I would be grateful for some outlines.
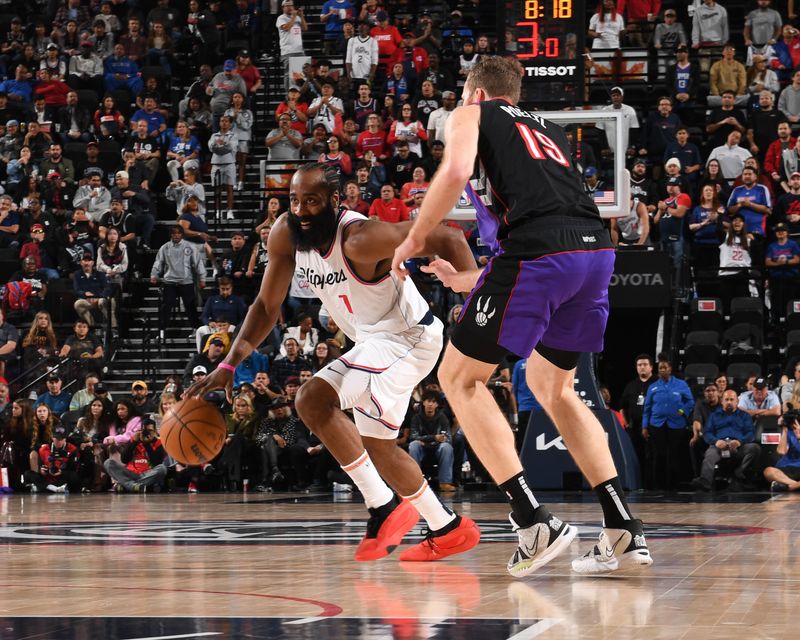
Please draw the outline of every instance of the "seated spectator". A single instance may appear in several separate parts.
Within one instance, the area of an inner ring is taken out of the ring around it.
[[[102,185],[101,175],[93,171],[89,176],[88,183],[78,187],[73,199],[73,206],[83,208],[90,221],[95,223],[99,223],[105,214],[111,210],[111,193],[106,187]]]
[[[215,336],[207,343],[205,352],[194,355],[187,364],[185,368],[182,381],[184,388],[188,388],[193,382],[193,376],[197,373],[196,369],[201,366],[207,374],[211,372],[223,361],[226,346],[225,342],[219,337]]]
[[[115,286],[121,288],[128,274],[129,264],[127,248],[125,244],[120,242],[119,230],[114,227],[110,227],[106,232],[104,241],[100,243],[98,248],[97,269],[100,273],[104,274],[110,283]]]
[[[694,479],[692,483],[695,488],[707,492],[713,488],[714,475],[718,464],[724,459],[729,459],[736,464],[733,474],[738,481],[745,482],[751,479],[760,453],[760,446],[754,442],[755,434],[751,417],[739,407],[739,400],[734,390],[728,389],[722,394],[722,406],[711,413],[703,428],[703,439],[709,445],[704,455],[700,476]]]
[[[120,446],[131,442],[133,434],[141,430],[142,423],[142,419],[132,402],[126,398],[121,398],[114,403],[114,416],[112,421],[109,426],[109,434],[103,441],[103,442],[110,454],[117,454]]]
[[[100,108],[95,111],[94,116],[94,121],[95,131],[100,139],[111,139],[122,140],[127,132],[127,126],[125,118],[116,107],[114,97],[110,95],[106,95],[103,99]]]
[[[112,457],[107,459],[104,464],[105,470],[116,484],[122,490],[133,493],[144,493],[152,490],[159,491],[162,487],[167,474],[167,469],[165,465],[166,453],[156,432],[154,421],[150,418],[146,418],[142,423],[141,427],[131,435],[129,442],[122,444],[119,462]]]
[[[45,236],[45,232],[44,227],[40,224],[33,224],[30,229],[30,240],[23,244],[19,254],[20,258],[24,260],[26,257],[31,256],[35,259],[37,269],[45,274],[48,280],[55,279],[59,277],[58,271],[52,267],[54,262],[52,256],[55,252],[55,237],[48,240]]]
[[[297,440],[297,427],[298,419],[294,417],[288,401],[283,398],[277,398],[270,404],[270,415],[263,418],[256,429],[254,440],[261,454],[261,480],[256,490],[265,492],[274,490],[285,482],[285,478],[279,467],[279,458],[289,458],[289,447]]]
[[[162,22],[153,22],[150,26],[150,31],[147,40],[147,53],[143,62],[149,65],[160,66],[166,71],[167,75],[172,75],[172,65],[174,45]]]
[[[73,276],[73,289],[78,298],[74,304],[74,308],[79,317],[84,320],[90,328],[95,324],[94,310],[99,310],[105,320],[111,319],[112,327],[116,327],[116,307],[115,302],[111,295],[111,288],[105,274],[96,270],[94,266],[94,258],[90,252],[84,252],[81,261],[81,267]]]
[[[797,141],[792,135],[791,126],[781,114],[782,122],[777,123],[776,132],[776,138],[768,146],[764,155],[764,172],[771,177],[774,187],[780,184],[781,188],[777,193],[788,191],[788,178],[793,170],[800,167],[800,156],[792,155]],[[785,166],[788,159],[790,166]],[[791,164],[795,164],[793,169]]]
[[[68,85],[72,88],[78,90],[92,90],[99,94],[103,94],[103,75],[104,71],[103,58],[95,53],[92,41],[87,38],[79,41],[80,50],[78,54],[70,56],[67,80]]]
[[[381,189],[381,198],[373,201],[369,211],[369,217],[380,219],[381,221],[394,223],[409,220],[408,209],[401,199],[395,197],[395,192],[393,186],[386,184]]]
[[[19,157],[11,159],[7,165],[7,179],[5,183],[5,189],[10,193],[18,195],[21,189],[22,185],[26,184],[32,175],[35,176],[38,169],[33,160],[31,148],[26,145],[19,148]]]
[[[283,339],[282,351],[282,355],[278,356],[273,363],[272,370],[272,376],[278,385],[285,385],[287,378],[294,376],[299,378],[299,374],[302,369],[310,368],[310,364],[306,358],[300,353],[300,347],[296,337],[288,336]]]
[[[256,412],[260,415],[266,415],[272,402],[277,398],[282,396],[283,392],[282,388],[277,384],[271,381],[269,373],[265,370],[261,370],[256,373],[253,383],[254,395],[252,399]]]
[[[778,100],[778,108],[786,117],[789,122],[793,124],[800,122],[800,68],[793,73],[791,84],[785,87],[781,93]]]
[[[37,399],[37,404],[43,404],[47,406],[53,414],[60,415],[68,411],[71,399],[71,394],[63,390],[63,381],[59,373],[53,372],[46,377],[47,391],[41,394]]]
[[[212,265],[215,261],[214,256],[210,243],[216,241],[216,237],[209,234],[209,227],[205,220],[200,214],[200,207],[198,199],[195,195],[191,195],[187,199],[182,209],[179,213],[178,224],[184,229],[184,237],[187,243],[196,251],[201,255],[205,256]],[[215,266],[215,273],[218,271]]]
[[[768,389],[767,383],[764,378],[759,378],[754,381],[753,390],[744,392],[738,397],[738,408],[746,413],[755,420],[763,416],[780,416],[781,412],[781,403],[777,395]]]
[[[78,411],[82,410],[88,405],[97,397],[95,392],[96,386],[100,381],[100,377],[98,373],[91,371],[85,374],[84,381],[84,387],[75,393],[72,397],[69,409],[71,411]],[[110,394],[105,395],[111,400]]]
[[[245,394],[239,394],[233,399],[232,412],[226,417],[227,435],[220,459],[220,469],[223,475],[223,486],[229,490],[236,491],[242,482],[242,467],[246,459],[255,458],[255,436],[259,420],[249,396]]]
[[[401,141],[407,142],[410,151],[420,158],[423,156],[423,142],[427,142],[428,138],[428,134],[422,122],[417,119],[412,106],[410,103],[405,103],[401,108],[401,117],[393,122],[386,139],[387,144],[394,145]]]
[[[202,183],[198,181],[199,172],[199,168],[193,168],[185,166],[190,163],[186,162],[184,166],[184,176],[183,180],[178,179],[172,182],[167,186],[166,193],[167,199],[174,201],[178,212],[182,211],[190,197],[194,197],[197,199],[198,215],[205,220],[206,212],[206,196],[204,187]]]
[[[29,307],[35,310],[39,310],[43,307],[47,292],[48,277],[44,269],[36,269],[36,259],[30,255],[22,260],[21,264],[22,268],[12,274],[9,278],[9,282],[14,282],[27,283],[31,288],[25,287],[20,293],[23,300],[18,310],[24,310]],[[12,308],[9,304],[7,308]]]
[[[27,131],[23,139],[23,146],[28,146],[31,150],[33,162],[38,166],[43,161],[48,150],[53,140],[50,134],[43,130],[39,122],[35,121],[30,121],[27,125]]]
[[[53,493],[80,492],[81,488],[77,472],[78,466],[77,461],[78,449],[67,441],[67,429],[62,424],[53,428],[51,441],[41,445],[32,456],[32,469],[25,471],[24,476],[25,483],[32,493],[46,490]]]
[[[797,491],[800,487],[800,424],[796,418],[791,424],[783,424],[781,430],[781,437],[776,452],[781,456],[774,466],[767,467],[764,471],[764,477],[771,482],[771,490],[776,491]]]
[[[142,183],[145,188],[148,188],[150,184],[154,179],[160,167],[161,161],[161,150],[160,145],[157,139],[149,133],[149,121],[145,119],[131,120],[133,129],[131,134],[126,143],[125,149],[133,151],[137,162],[140,163],[145,171],[145,179]]]
[[[451,442],[450,423],[444,412],[439,409],[439,397],[437,393],[432,391],[426,391],[422,397],[421,407],[414,415],[411,420],[411,432],[409,448],[409,454],[421,466],[428,456],[435,456],[438,466],[439,491],[454,491],[456,487],[453,483],[453,448]]]
[[[13,199],[9,196],[4,194],[0,196],[0,248],[13,248],[19,246],[20,218],[15,209]]]
[[[728,136],[725,144],[714,148],[711,152],[708,158],[707,163],[713,160],[718,160],[722,173],[724,179],[731,183],[742,174],[745,160],[751,157],[751,153],[747,150],[740,146],[741,138],[741,133],[737,130],[732,130]]]
[[[243,385],[252,384],[255,380],[256,376],[259,371],[267,371],[269,368],[270,361],[268,356],[258,351],[252,351],[236,368],[233,385],[234,389],[238,389]]]
[[[398,192],[404,184],[413,180],[413,169],[421,164],[421,158],[416,154],[411,152],[408,142],[404,140],[399,140],[396,144],[396,154],[387,161],[386,165],[387,179]]]
[[[175,125],[175,130],[168,144],[168,149],[166,153],[167,160],[167,167],[174,184],[180,181],[179,171],[182,169],[185,173],[186,169],[199,170],[200,145],[196,138],[191,135],[186,121],[180,121]]]
[[[779,196],[773,211],[774,219],[779,222],[787,224],[789,231],[791,237],[795,238],[800,237],[800,170],[796,170],[791,173],[788,181],[789,191]]]
[[[14,72],[14,79],[8,79],[0,83],[0,92],[6,93],[10,101],[18,106],[23,110],[30,109],[33,90],[32,80],[30,80],[30,72],[34,67],[33,65],[29,66],[20,62],[17,65]]]
[[[219,293],[211,296],[205,302],[201,315],[202,326],[198,328],[196,335],[198,352],[202,351],[205,336],[217,332],[217,323],[216,319],[225,318],[229,325],[228,331],[232,333],[243,321],[247,311],[247,307],[242,299],[233,293],[233,281],[228,277],[224,276],[219,279],[218,285]]]
[[[131,392],[128,398],[140,415],[146,415],[152,413],[157,410],[158,406],[156,398],[148,395],[149,388],[146,382],[142,380],[135,380],[131,386]]]
[[[287,355],[286,346],[289,338],[293,338],[296,342],[302,356],[307,357],[314,353],[315,348],[319,341],[318,330],[313,325],[313,321],[310,315],[306,314],[300,314],[297,318],[297,325],[288,327],[282,338],[282,344],[280,352],[283,357]]]
[[[114,45],[113,54],[104,60],[104,85],[107,93],[112,93],[118,90],[126,89],[134,97],[138,96],[143,87],[143,81],[140,75],[138,66],[135,61],[126,55],[125,47],[121,42]]]
[[[697,477],[700,475],[702,461],[708,445],[703,438],[703,428],[712,413],[721,406],[719,388],[713,383],[708,383],[703,390],[703,398],[696,401],[692,417],[692,437],[689,443],[691,451],[691,457],[694,476]]]
[[[370,205],[362,198],[358,183],[354,180],[348,180],[344,186],[344,198],[341,203],[342,206],[349,210],[357,211],[363,215],[368,216]]]
[[[37,76],[39,81],[34,87],[34,96],[44,96],[45,104],[50,113],[58,109],[65,107],[67,103],[66,96],[70,91],[70,87],[62,80],[57,77],[53,77],[49,69],[43,68],[38,71]]]
[[[327,138],[325,152],[318,157],[318,162],[329,165],[338,173],[341,183],[352,174],[352,162],[350,156],[345,153],[341,150],[341,142],[337,135],[332,134]]]
[[[729,214],[734,215],[738,213],[744,217],[746,231],[754,236],[758,236],[762,241],[766,233],[766,217],[772,213],[772,203],[769,189],[763,185],[757,183],[757,172],[752,168],[746,167],[741,171],[742,185],[734,188],[728,201],[727,207]]]
[[[248,264],[251,252],[246,248],[246,240],[243,232],[239,231],[235,231],[231,233],[230,244],[230,249],[223,254],[220,260],[220,266],[221,274],[226,277],[231,279],[234,284],[234,291],[239,295],[245,295],[244,279],[248,268]]]

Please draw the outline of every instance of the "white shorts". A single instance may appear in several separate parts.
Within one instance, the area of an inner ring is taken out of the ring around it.
[[[432,371],[438,360],[443,344],[443,324],[434,316],[432,322],[427,325],[420,324],[405,332],[398,334],[381,333],[358,344],[340,358],[332,362],[315,374],[330,384],[338,393],[341,409],[353,409],[357,429],[361,435],[383,439],[396,439],[408,409],[410,397],[416,385]]]
[[[249,153],[249,148],[250,140],[239,140],[237,143],[237,152],[247,154]]]
[[[225,185],[234,185],[236,182],[236,173],[234,164],[226,164],[222,165],[212,165],[211,174],[212,185],[216,184]]]

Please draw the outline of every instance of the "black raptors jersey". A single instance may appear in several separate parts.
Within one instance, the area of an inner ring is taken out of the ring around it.
[[[555,230],[569,228],[592,229],[602,227],[602,222],[597,207],[585,192],[579,176],[570,159],[570,146],[561,127],[535,114],[521,109],[501,98],[479,103],[481,109],[478,148],[478,176],[470,183],[482,203],[492,205],[491,213],[475,201],[482,234],[489,216],[489,226],[494,226],[498,245],[507,253],[513,246],[516,254],[532,248],[528,241],[534,236],[543,242],[542,233],[547,228],[550,241],[562,245],[551,233]],[[552,251],[567,250],[578,247],[551,246]],[[547,248],[536,246],[536,253],[548,253]],[[491,239],[483,237],[484,241],[491,245]]]

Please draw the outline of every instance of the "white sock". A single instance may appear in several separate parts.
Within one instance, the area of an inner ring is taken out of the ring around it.
[[[402,496],[406,499],[410,501],[427,523],[428,527],[431,531],[435,531],[445,526],[451,522],[456,518],[456,514],[446,507],[441,502],[435,494],[430,488],[427,481],[423,480],[423,483],[419,490],[410,496]]]
[[[343,465],[342,469],[349,475],[362,494],[368,508],[376,508],[386,504],[393,498],[393,492],[379,475],[366,450],[358,458],[348,465]]]

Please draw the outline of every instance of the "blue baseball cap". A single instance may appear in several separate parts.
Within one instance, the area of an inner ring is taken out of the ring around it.
[[[224,71],[231,71],[235,69],[237,65],[234,59],[229,59],[224,62],[223,67]]]
[[[584,175],[585,177],[589,177],[594,176],[598,174],[598,169],[593,166],[588,166],[584,171]]]

